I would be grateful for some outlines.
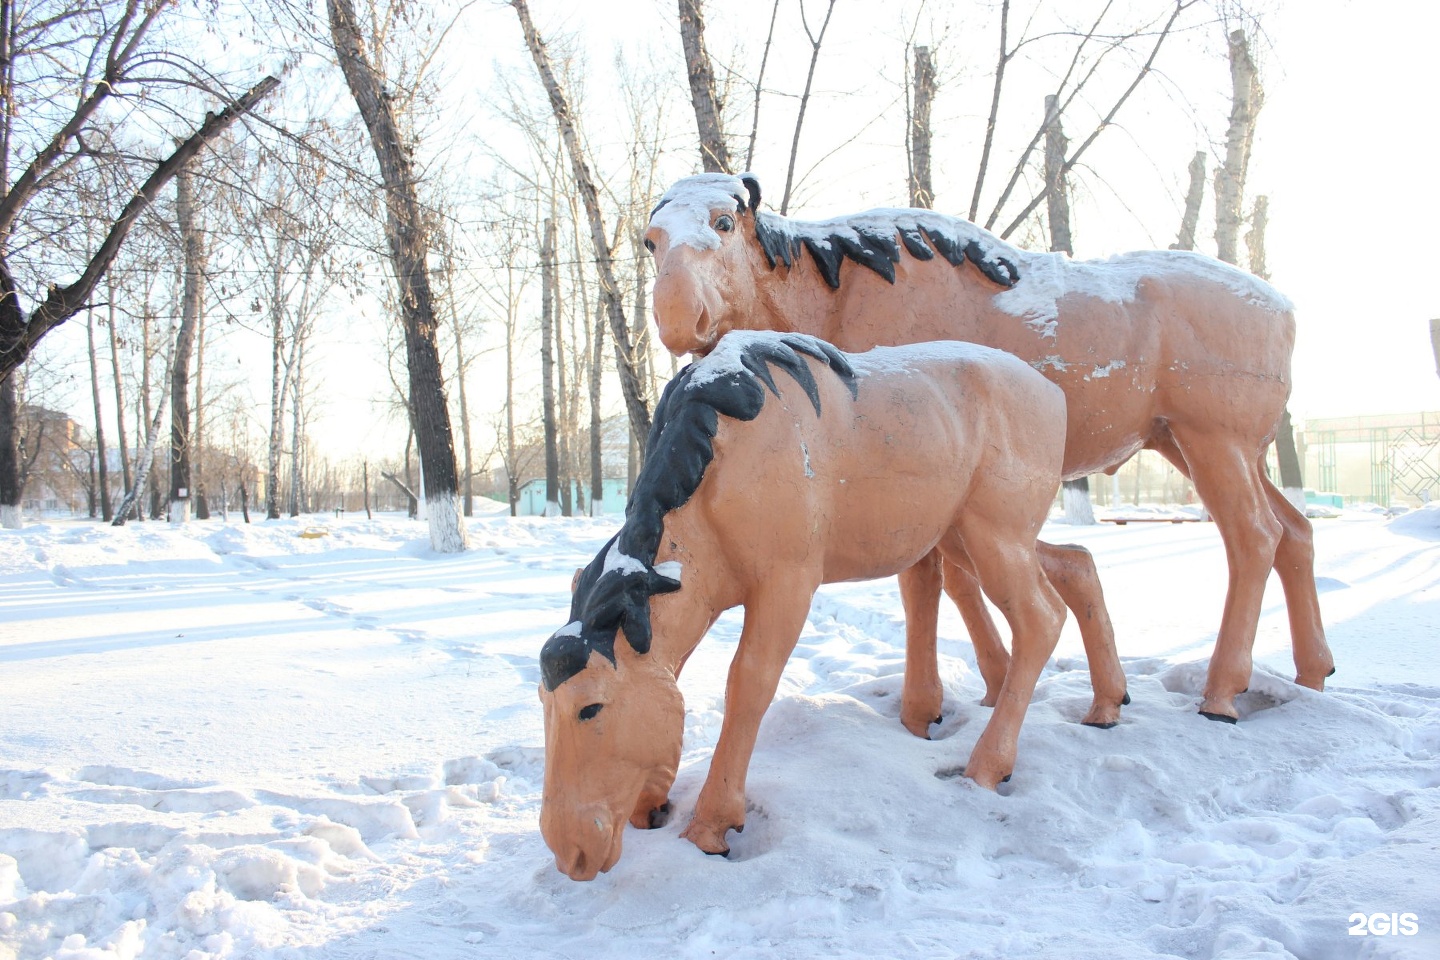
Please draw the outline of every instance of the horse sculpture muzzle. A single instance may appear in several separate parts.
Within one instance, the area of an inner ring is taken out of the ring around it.
[[[671,249],[664,265],[656,279],[653,291],[654,314],[661,342],[675,357],[694,352],[698,357],[708,352],[718,339],[719,315],[718,304],[710,304],[701,283],[697,281],[697,274],[690,265],[681,264],[677,270],[674,261],[681,258],[678,251]]]
[[[542,806],[541,833],[554,855],[557,868],[572,879],[582,881],[594,879],[599,873],[608,872],[620,859],[625,819],[616,817],[601,803],[571,805],[548,802]]]

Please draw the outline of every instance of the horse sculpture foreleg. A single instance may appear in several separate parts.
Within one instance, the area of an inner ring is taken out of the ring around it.
[[[681,835],[709,854],[729,854],[726,832],[731,829],[742,832],[745,822],[745,778],[762,718],[774,697],[784,667],[794,649],[807,616],[818,579],[801,584],[783,572],[758,583],[752,596],[745,601],[744,626],[727,678],[724,720],[706,780],[700,793],[692,821]]]
[[[906,658],[902,689],[900,719],[907,730],[917,737],[929,739],[928,726],[941,720],[940,712],[943,700],[943,687],[938,674],[937,643],[938,608],[942,582],[941,558],[938,551],[933,550],[915,564],[898,575],[898,582],[906,623]]]

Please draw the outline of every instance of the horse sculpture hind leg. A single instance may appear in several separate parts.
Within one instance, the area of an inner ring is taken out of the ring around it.
[[[1281,539],[1276,551],[1274,568],[1281,582],[1287,605],[1297,683],[1318,690],[1323,690],[1326,678],[1334,673],[1334,660],[1325,638],[1314,575],[1313,532],[1309,521],[1268,478],[1262,475],[1261,480],[1267,498],[1282,528]]]
[[[1125,676],[1115,647],[1113,625],[1109,617],[1093,558],[1084,547],[1037,542],[1037,551],[1045,574],[1076,618],[1084,643],[1094,691],[1092,706],[1081,722],[1089,726],[1111,727],[1118,723],[1120,707],[1129,702]],[[914,735],[927,739],[929,724],[938,721],[943,692],[939,679],[935,648],[938,599],[934,573],[935,553],[900,575],[900,590],[907,623],[906,669],[902,697],[901,723]],[[943,563],[943,586],[963,618],[987,689],[980,705],[994,707],[1011,661],[987,609],[977,579],[967,568],[947,562]]]
[[[1076,619],[1086,653],[1093,693],[1092,706],[1081,722],[1086,725],[1105,728],[1118,724],[1121,706],[1129,703],[1126,680],[1115,645],[1114,632],[1093,558],[1088,550],[1078,545],[1058,545],[1037,541],[1037,553],[1047,578]]]
[[[1252,473],[1280,530],[1273,554],[1272,566],[1279,577],[1285,595],[1291,633],[1293,656],[1297,671],[1296,682],[1323,691],[1325,679],[1334,672],[1334,660],[1325,638],[1314,577],[1313,532],[1309,521],[1264,474],[1262,454]],[[1168,429],[1154,437],[1149,446],[1161,454],[1186,477],[1194,481],[1190,463]],[[1197,482],[1197,489],[1220,529],[1222,539],[1226,539],[1226,525],[1221,523],[1211,500]],[[1235,711],[1214,711],[1208,701],[1200,711],[1213,719],[1236,719]],[[1242,692],[1248,686],[1250,669],[1247,646],[1244,683],[1233,693]],[[1208,691],[1216,679],[1213,659]],[[1236,567],[1232,560],[1232,593]],[[1252,625],[1249,636],[1252,645],[1255,629]],[[1229,684],[1234,687],[1238,673]],[[1217,638],[1217,658],[1221,643]],[[1231,548],[1227,539],[1227,557]],[[1221,636],[1225,635],[1223,621]]]
[[[1043,667],[1053,651],[1066,615],[1062,600],[1045,575],[1034,548],[1010,532],[996,530],[982,511],[971,511],[962,518],[957,529],[940,542],[947,561],[971,569],[987,595],[1003,612],[1012,630],[1012,656],[990,720],[973,749],[964,772],[978,784],[992,790],[1013,772],[1021,724]]]
[[[1184,463],[1197,491],[1216,524],[1225,548],[1229,570],[1229,582],[1222,618],[1199,712],[1210,719],[1234,722],[1239,718],[1233,698],[1248,689],[1252,667],[1252,652],[1267,576],[1274,563],[1283,530],[1266,497],[1257,452],[1232,435],[1210,435],[1173,423],[1168,426],[1174,449],[1167,451],[1168,443],[1151,443],[1170,459]]]

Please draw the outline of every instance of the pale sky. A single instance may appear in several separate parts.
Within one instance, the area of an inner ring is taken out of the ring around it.
[[[1270,196],[1268,256],[1273,283],[1296,303],[1298,331],[1292,411],[1296,418],[1440,409],[1440,385],[1429,343],[1428,320],[1440,315],[1434,218],[1440,211],[1430,101],[1439,87],[1433,41],[1440,33],[1440,5],[1414,0],[1377,6],[1350,0],[1270,0],[1250,5],[1264,14],[1260,60],[1266,100],[1259,122],[1246,197]],[[997,20],[967,24],[949,4],[914,0],[882,7],[865,0],[839,0],[825,44],[803,136],[800,169],[813,168],[789,213],[815,218],[904,203],[902,57],[916,9],[922,10],[916,40],[936,45],[942,83],[934,115],[937,209],[967,214],[991,83]],[[1074,227],[1078,257],[1094,258],[1173,242],[1190,158],[1198,148],[1211,152],[1211,175],[1220,155],[1231,95],[1223,27],[1215,23],[1169,41],[1160,61],[1078,169]],[[617,44],[632,53],[648,51],[669,76],[675,139],[664,183],[694,171],[693,125],[674,23],[675,0],[530,0],[537,22],[555,47],[563,31],[575,37],[588,56],[584,119],[592,147],[603,155],[626,149],[610,70]],[[317,409],[316,431],[334,458],[399,454],[404,431],[372,401],[390,392],[380,353],[378,304],[360,301],[339,311],[343,318],[315,351],[311,377],[329,396]],[[503,3],[474,5],[449,50],[464,65],[449,86],[454,99],[445,119],[487,138],[502,137],[482,99],[492,68],[533,72],[513,9]],[[784,0],[765,85],[782,93],[765,98],[755,170],[773,207],[779,205],[797,101],[809,53],[792,0]],[[754,69],[769,22],[772,0],[712,0],[707,4],[708,42],[716,60],[732,59]],[[1003,111],[987,198],[993,201],[1005,156],[1025,140],[1045,83],[1044,71],[1015,62],[1006,84],[1017,103]],[[469,380],[479,466],[503,392],[496,371],[482,365]],[[258,424],[268,401],[268,352],[243,349],[234,361],[252,377]],[[1207,188],[1198,249],[1213,254],[1213,189]],[[83,344],[84,328],[71,323],[52,346]],[[1073,143],[1088,133],[1080,112],[1066,126]],[[83,397],[71,406],[82,423],[90,419]],[[1103,111],[1113,94],[1096,91],[1093,107]],[[749,132],[748,106],[731,124]],[[823,16],[823,0],[807,0],[812,17]],[[613,380],[607,400],[620,409]],[[1090,7],[1066,2],[1066,15]]]

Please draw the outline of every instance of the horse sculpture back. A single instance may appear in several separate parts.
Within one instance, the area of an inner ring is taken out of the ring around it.
[[[1334,666],[1320,619],[1309,522],[1266,477],[1263,462],[1289,395],[1294,326],[1290,303],[1267,284],[1235,268],[1196,254],[1157,250],[1088,263],[1018,250],[969,222],[922,210],[880,210],[824,222],[797,222],[760,211],[760,186],[753,177],[707,174],[678,181],[653,212],[646,240],[658,262],[653,305],[661,339],[673,353],[703,355],[730,329],[772,329],[813,334],[848,350],[935,340],[965,340],[1001,348],[1025,360],[1066,392],[1068,414],[1064,473],[1068,479],[1116,468],[1141,448],[1157,450],[1193,481],[1225,540],[1232,577],[1200,712],[1215,719],[1235,720],[1234,697],[1248,687],[1253,643],[1266,578],[1272,566],[1280,576],[1289,611],[1298,682],[1320,690]],[[939,579],[922,574],[906,611],[933,609]]]
[[[1058,639],[1064,608],[1040,567],[1034,543],[1059,484],[1064,442],[1064,394],[1022,362],[992,349],[959,343],[926,344],[848,356],[811,337],[737,332],[671,382],[659,404],[624,527],[577,578],[569,623],[547,641],[541,655],[547,757],[541,828],[561,870],[576,879],[590,879],[619,860],[624,822],[647,828],[663,823],[680,755],[685,711],[675,680],[687,658],[722,611],[742,604],[745,622],[726,685],[724,725],[686,837],[708,853],[727,852],[726,832],[744,826],[746,772],[759,727],[821,583],[894,575],[938,547],[949,561],[971,570],[1013,628],[1014,659],[995,711],[971,755],[966,774],[991,789],[1013,769],[1018,730],[1039,673]]]

